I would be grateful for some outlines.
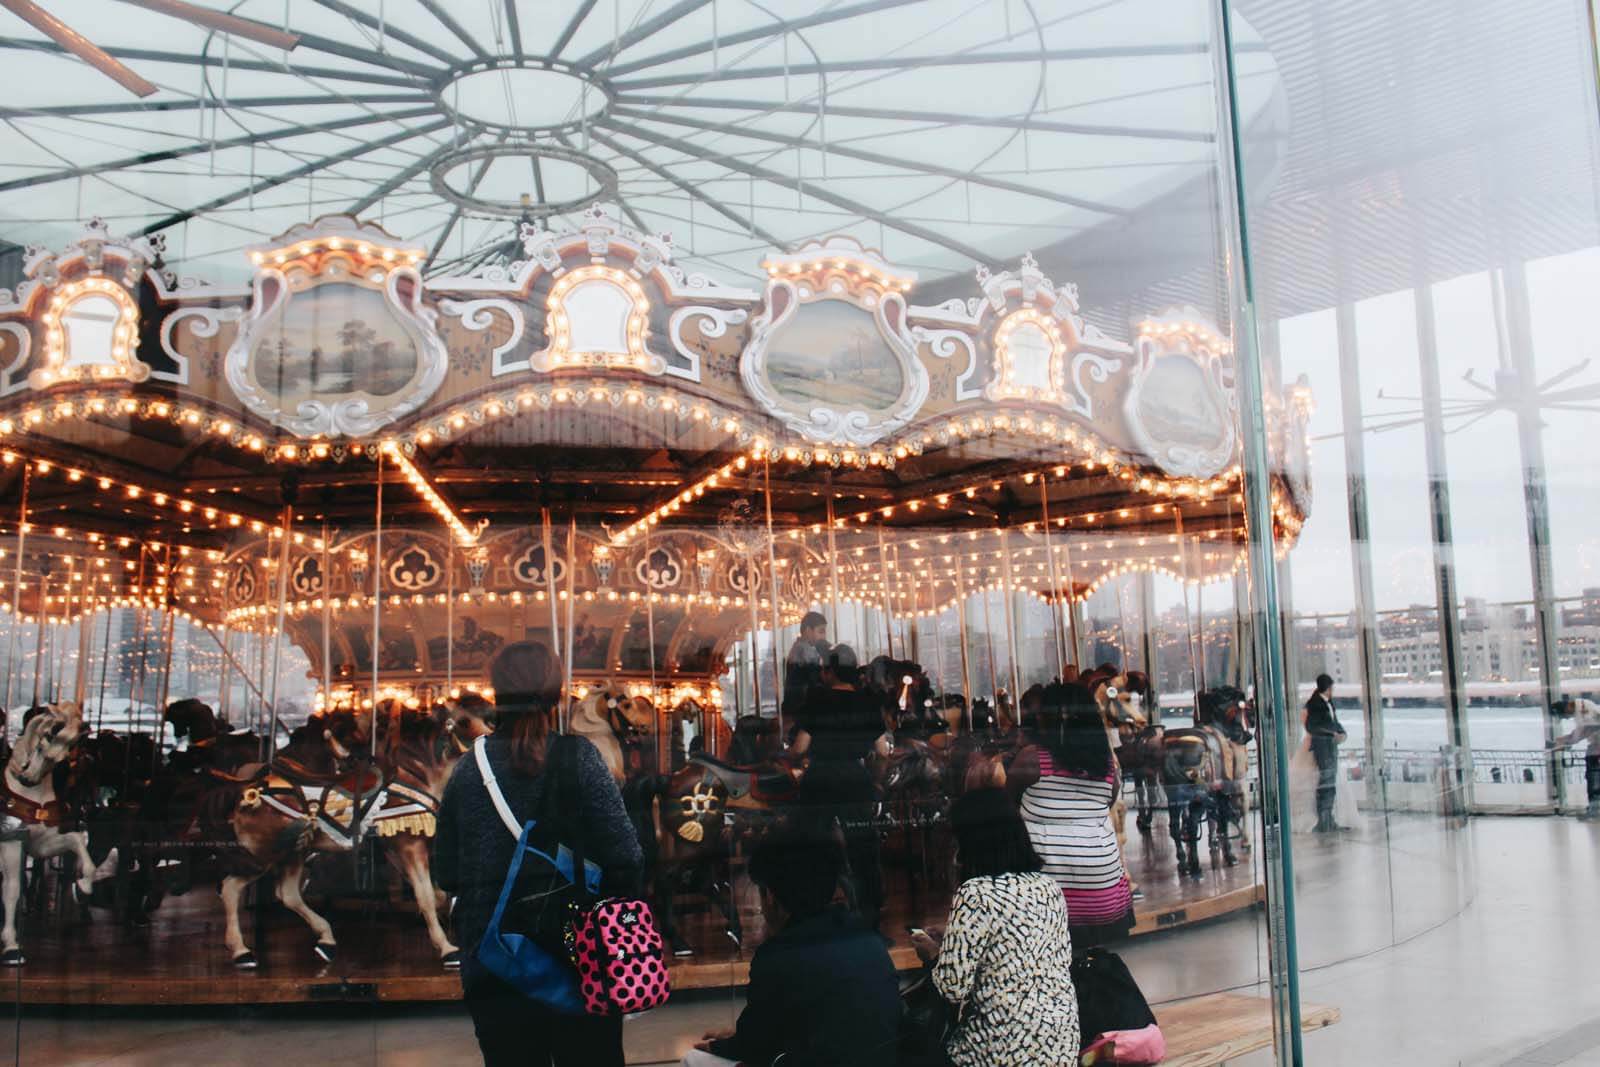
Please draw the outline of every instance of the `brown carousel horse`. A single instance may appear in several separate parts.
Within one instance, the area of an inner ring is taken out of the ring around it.
[[[67,829],[76,819],[56,793],[55,769],[67,759],[83,734],[84,726],[80,705],[70,701],[32,708],[24,720],[24,727],[0,775],[0,898],[3,902],[4,920],[0,933],[0,964],[18,966],[25,962],[17,939],[16,918],[21,893],[25,854],[41,861],[66,854],[76,860],[75,890],[85,899],[107,871],[97,870],[91,860],[85,831]],[[115,857],[109,857],[106,867],[115,866]]]
[[[379,719],[378,763],[383,783],[361,824],[376,835],[388,861],[409,886],[430,940],[445,968],[459,968],[462,953],[449,939],[439,919],[447,901],[431,877],[431,841],[435,835],[440,802],[446,784],[457,762],[470,748],[477,737],[490,732],[487,723],[455,706],[413,709],[393,703]]]
[[[370,740],[365,723],[347,708],[313,714],[305,725],[293,731],[287,745],[266,765],[247,764],[232,774],[211,769],[199,808],[198,829],[206,838],[230,842],[222,851],[223,873],[220,889],[225,915],[225,945],[236,968],[255,969],[258,959],[245,943],[240,924],[240,906],[245,889],[264,875],[273,874],[277,898],[307,924],[316,936],[314,951],[326,963],[336,958],[337,946],[331,925],[305,902],[300,892],[307,862],[313,852],[344,851],[353,847],[353,829],[378,793],[381,778],[367,756]]]

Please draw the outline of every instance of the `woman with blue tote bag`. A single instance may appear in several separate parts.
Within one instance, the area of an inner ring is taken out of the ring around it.
[[[642,870],[642,850],[616,784],[598,751],[582,737],[553,737],[551,727],[561,694],[562,664],[545,646],[525,641],[506,646],[489,666],[496,704],[496,731],[473,753],[459,762],[446,787],[439,811],[433,868],[438,885],[456,897],[453,919],[458,945],[473,946],[462,963],[463,990],[486,1067],[622,1067],[622,1015],[589,1016],[566,995],[576,996],[575,986],[567,983],[558,943],[566,885],[549,861],[554,859],[568,877],[587,866],[591,873],[583,890],[604,895],[633,895]],[[521,965],[513,983],[502,977]],[[480,945],[492,925],[492,945]]]

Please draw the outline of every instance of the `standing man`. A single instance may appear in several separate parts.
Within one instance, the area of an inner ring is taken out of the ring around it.
[[[1552,710],[1558,717],[1573,719],[1573,730],[1550,744],[1553,750],[1570,748],[1586,742],[1585,767],[1586,773],[1587,809],[1581,817],[1585,819],[1600,818],[1600,707],[1585,698],[1566,698],[1553,705]]]
[[[1323,672],[1316,678],[1316,689],[1305,705],[1303,721],[1318,771],[1316,798],[1317,820],[1314,830],[1321,833],[1334,832],[1348,829],[1337,824],[1334,817],[1337,784],[1338,748],[1347,735],[1335,712],[1332,701],[1334,684],[1332,677]]]
[[[799,632],[786,657],[781,706],[786,717],[793,718],[803,711],[813,689],[822,687],[822,667],[828,651],[826,618],[819,611],[809,611],[802,619]]]

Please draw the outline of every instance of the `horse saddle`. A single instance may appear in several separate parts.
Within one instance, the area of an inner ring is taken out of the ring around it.
[[[695,753],[689,757],[689,762],[701,767],[725,787],[731,799],[743,799],[747,797],[760,801],[778,801],[791,798],[796,788],[795,775],[788,769],[773,762],[743,767],[730,764],[703,753]]]

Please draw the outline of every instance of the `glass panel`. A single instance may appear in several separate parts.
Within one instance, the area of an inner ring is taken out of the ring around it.
[[[1298,891],[1331,909],[1334,877],[1359,877],[1331,846],[1294,881],[1276,751],[1296,742],[1300,676],[1284,679],[1275,613],[1305,592],[1286,629],[1345,661],[1347,604],[1318,595],[1350,572],[1308,485],[1344,475],[1302,460],[1321,365],[1300,347],[1329,336],[1326,321],[1258,343],[1233,137],[1284,138],[1286,52],[1266,7],[1236,13],[1228,54],[1213,0],[1182,0],[1154,20],[1137,4],[242,4],[173,13],[107,0],[45,6],[109,55],[89,64],[22,22],[0,41],[22,110],[0,131],[0,593],[7,604],[5,739],[27,756],[59,719],[82,734],[58,773],[95,879],[33,847],[15,972],[19,1058],[183,1063],[281,1058],[285,1039],[351,1064],[472,1058],[474,1036],[497,1033],[537,1061],[540,1041],[584,1028],[524,997],[491,967],[496,925],[571,977],[561,861],[594,860],[607,897],[641,899],[671,976],[672,996],[624,1023],[594,1023],[584,1058],[672,1063],[743,1016],[752,979],[782,981],[780,936],[828,982],[784,994],[828,1001],[806,1019],[811,1059],[836,1062],[895,1039],[922,956],[961,951],[957,898],[1000,902],[1049,980],[1008,973],[1016,948],[1000,939],[974,955],[988,984],[1044,1017],[1012,1058],[1064,1062],[1077,1037],[1066,1023],[1072,958],[1114,945],[1179,1045],[1202,1043],[1219,1013],[1238,1016],[1227,1047],[1292,1057],[1289,1034],[1272,1032],[1298,981],[1285,931]],[[1383,819],[1405,813],[1432,834],[1413,849],[1418,867],[1453,872],[1435,800],[1454,733],[1391,741],[1424,753],[1406,807],[1378,792],[1361,817],[1366,885],[1345,900],[1350,937],[1321,924],[1305,940],[1318,963],[1405,937],[1435,898],[1400,922]],[[84,278],[132,302],[82,299],[67,315],[66,363],[90,345],[90,304],[139,309],[134,366],[91,380],[36,376],[50,326],[39,309]],[[1428,632],[1432,561],[1397,560],[1385,640]],[[1396,479],[1385,544],[1413,541],[1423,491],[1417,463]],[[1340,784],[1388,780],[1353,726]],[[1331,552],[1314,590],[1272,551]],[[1483,558],[1470,595],[1516,600]],[[749,1063],[786,1051],[746,1043],[716,1047]]]

